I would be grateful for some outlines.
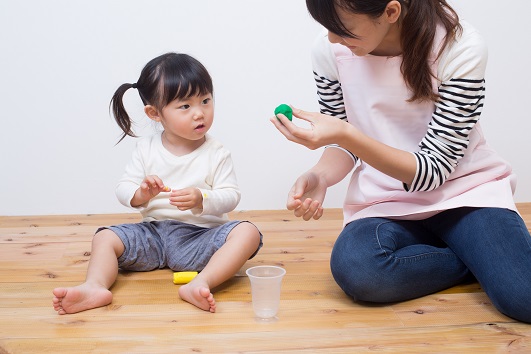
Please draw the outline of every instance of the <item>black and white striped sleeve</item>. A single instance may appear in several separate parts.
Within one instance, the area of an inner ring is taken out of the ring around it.
[[[346,115],[341,86],[340,82],[337,80],[330,80],[314,71],[314,78],[316,83],[318,100],[320,111],[323,114],[331,115],[343,120],[346,120]]]
[[[440,97],[435,106],[435,110],[428,126],[427,133],[419,144],[420,150],[414,153],[417,163],[417,170],[413,182],[409,186],[404,184],[405,190],[412,192],[433,190],[444,184],[449,177],[456,168],[460,160],[464,155],[469,144],[469,135],[479,119],[483,108],[485,85],[484,75],[487,57],[486,47],[480,37],[475,32],[471,35],[464,33],[460,43],[456,44],[441,60],[444,73],[438,73],[445,78],[440,83],[438,92]]]
[[[317,98],[319,105],[320,113],[336,117],[342,120],[347,120],[343,95],[340,81],[338,80],[338,76],[335,57],[331,49],[327,36],[327,32],[323,32],[316,40],[312,51],[312,61],[314,70],[313,72],[317,90]],[[353,158],[354,162],[358,162],[358,157],[338,145],[334,144],[326,147],[334,147],[339,148],[346,152]]]
[[[417,161],[417,173],[413,182],[406,190],[413,191],[425,191],[432,190],[443,184],[456,167],[459,161],[463,156],[469,142],[469,135],[472,129],[479,119],[483,105],[484,95],[484,80],[451,79],[450,81],[442,84],[439,91],[441,97],[436,105],[436,109],[429,124],[427,133],[420,144],[420,151],[415,153]]]

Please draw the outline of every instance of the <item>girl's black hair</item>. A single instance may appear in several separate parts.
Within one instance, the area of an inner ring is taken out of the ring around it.
[[[212,79],[206,68],[197,60],[189,55],[180,53],[167,53],[150,60],[142,70],[140,76],[135,84],[126,83],[121,85],[116,91],[113,96],[110,103],[113,115],[117,123],[122,130],[123,134],[118,142],[122,141],[126,136],[137,137],[132,130],[132,122],[123,105],[123,97],[126,91],[130,88],[137,88],[141,99],[144,105],[151,105],[160,111],[171,102],[176,99],[185,99],[193,96],[209,94],[213,94],[213,86]]]
[[[401,66],[401,70],[407,85],[412,91],[412,96],[409,101],[437,100],[439,96],[433,92],[431,80],[434,75],[430,69],[429,59],[431,54],[435,36],[436,28],[439,23],[445,27],[447,33],[438,55],[455,37],[458,32],[462,30],[457,13],[453,9],[445,0],[397,0],[406,11],[406,15],[402,18],[401,42],[403,53],[403,60]],[[341,22],[336,11],[336,6],[352,13],[366,15],[372,18],[377,18],[383,14],[387,5],[391,0],[306,0],[307,9],[313,18],[331,32],[339,36],[347,38],[356,38]]]

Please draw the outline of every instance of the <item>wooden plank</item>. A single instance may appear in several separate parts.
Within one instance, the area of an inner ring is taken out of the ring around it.
[[[401,303],[376,305],[356,303],[343,293],[334,281],[329,268],[330,252],[342,226],[341,209],[326,210],[324,220],[304,222],[288,211],[239,211],[230,214],[232,219],[250,220],[258,226],[264,235],[264,246],[257,256],[246,263],[235,277],[213,291],[218,305],[218,310],[214,315],[200,310],[178,298],[178,285],[172,284],[172,270],[165,269],[148,272],[120,272],[116,283],[111,289],[115,297],[109,306],[64,316],[57,315],[51,305],[53,287],[73,286],[83,282],[90,255],[91,240],[97,226],[140,221],[138,214],[83,215],[0,217],[0,353],[70,353],[75,352],[114,353],[340,353],[388,352],[392,353],[461,352],[531,352],[531,326],[517,322],[499,313],[476,282],[462,284],[438,293]],[[283,265],[287,272],[283,282],[280,308],[277,321],[265,324],[256,320],[253,316],[249,281],[245,276],[245,268],[263,264]],[[517,205],[527,225],[531,226],[531,203]]]

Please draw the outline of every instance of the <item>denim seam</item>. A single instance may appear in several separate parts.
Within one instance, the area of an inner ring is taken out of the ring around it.
[[[430,258],[437,256],[442,256],[448,258],[453,258],[458,256],[450,254],[440,252],[435,252],[425,253],[413,256],[405,257],[397,257],[392,254],[391,255],[383,248],[381,244],[378,230],[381,226],[385,224],[390,223],[390,221],[384,221],[377,225],[375,229],[375,237],[377,241],[378,245],[380,249],[385,255],[387,257],[397,261],[400,263],[408,263],[412,260],[420,260]]]
[[[415,261],[420,260],[438,257],[453,258],[457,257],[455,255],[439,252],[429,252],[431,253],[426,253],[408,257],[398,257],[392,256],[392,258],[400,263],[410,263],[411,261]]]
[[[378,231],[381,225],[382,226],[384,224],[390,223],[390,221],[385,221],[378,224],[375,229],[375,237],[377,241],[378,245],[380,248],[384,253],[386,257],[390,257],[389,256],[387,252],[382,246],[380,240],[379,233]]]

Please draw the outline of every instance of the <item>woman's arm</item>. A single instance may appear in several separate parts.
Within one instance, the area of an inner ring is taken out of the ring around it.
[[[298,127],[286,118],[280,117],[280,122],[274,117],[270,120],[282,134],[289,140],[305,146],[312,150],[327,145],[336,144],[349,151],[366,163],[386,174],[409,185],[417,172],[416,159],[412,153],[391,147],[367,136],[347,122],[323,114],[306,112],[296,108],[293,113],[295,117],[307,121],[312,125],[310,129]]]

